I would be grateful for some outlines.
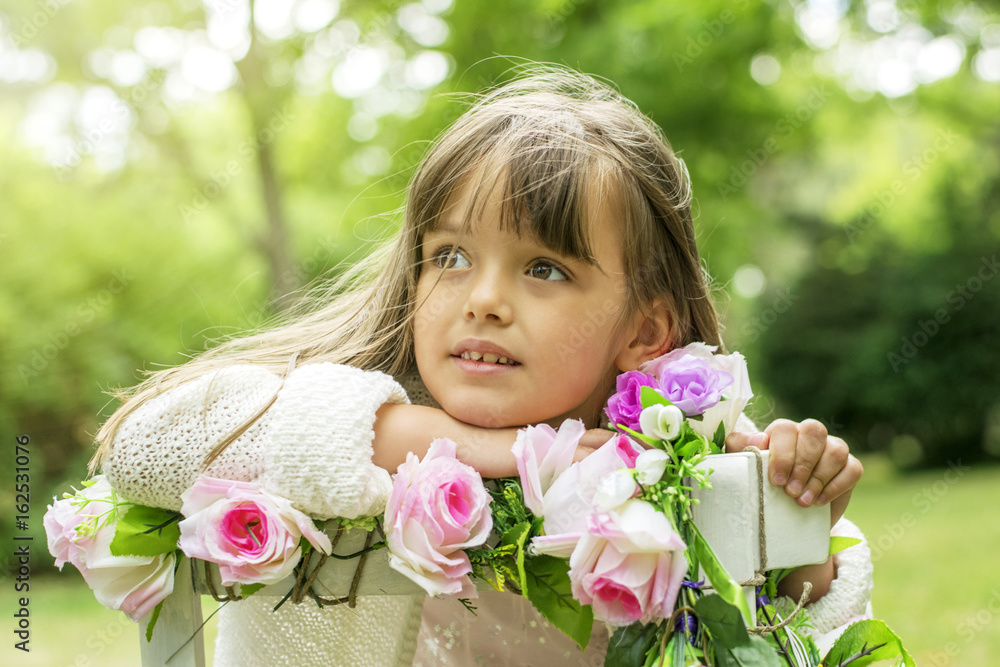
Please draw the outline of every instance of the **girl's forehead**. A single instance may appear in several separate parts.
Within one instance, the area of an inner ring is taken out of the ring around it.
[[[613,179],[601,178],[593,174],[587,179],[554,179],[548,183],[525,184],[509,169],[493,171],[482,166],[459,180],[445,197],[439,211],[424,227],[424,233],[438,231],[460,234],[481,233],[484,224],[541,244],[561,254],[590,262],[595,261],[594,244],[615,241],[614,245],[620,246],[623,232],[622,208]]]

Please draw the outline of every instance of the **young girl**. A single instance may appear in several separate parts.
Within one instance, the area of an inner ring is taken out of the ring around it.
[[[100,430],[98,457],[111,484],[128,500],[177,510],[181,493],[201,475],[259,481],[314,517],[352,517],[381,514],[391,487],[390,475],[411,451],[423,456],[435,436],[458,442],[458,457],[489,478],[517,473],[510,447],[520,426],[579,418],[591,429],[577,454],[580,459],[610,436],[598,426],[617,374],[694,340],[721,346],[719,327],[694,239],[687,174],[655,126],[616,92],[583,75],[548,68],[488,93],[438,140],[418,169],[409,187],[404,224],[395,242],[330,287],[315,306],[301,308],[280,328],[222,344],[183,366],[157,373],[123,396],[124,404]],[[286,604],[272,613],[272,601],[252,597],[221,610],[216,665],[403,664],[601,663],[608,636],[597,630],[586,655],[544,621],[524,599],[510,594],[482,594],[475,617],[454,601],[395,595],[365,598],[354,608]],[[842,514],[861,469],[844,444],[815,422],[777,422],[755,437],[734,435],[728,444],[735,450],[750,444],[773,450],[770,477],[804,505],[830,501],[835,522]],[[866,611],[872,581],[866,547],[847,556],[798,571],[785,592],[797,597],[804,580],[812,581],[817,595],[810,614],[821,634]],[[855,527],[842,520],[834,530],[860,536]]]

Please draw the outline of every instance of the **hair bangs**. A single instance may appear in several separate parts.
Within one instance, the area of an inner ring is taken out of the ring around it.
[[[488,141],[480,141],[483,151],[474,159],[456,157],[450,168],[441,170],[432,201],[427,201],[419,222],[420,234],[436,229],[447,219],[454,194],[464,187],[470,187],[471,206],[459,224],[463,233],[483,217],[487,206],[496,205],[500,229],[522,236],[531,236],[560,254],[590,262],[594,258],[589,236],[592,195],[604,176],[601,150],[562,128],[556,128],[535,118],[520,116],[493,127]]]

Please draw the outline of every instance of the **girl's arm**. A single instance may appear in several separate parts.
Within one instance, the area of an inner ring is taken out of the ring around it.
[[[407,454],[411,452],[422,458],[429,448],[431,441],[437,438],[447,438],[456,442],[458,459],[474,468],[485,478],[505,477],[517,475],[516,463],[511,451],[518,429],[514,428],[491,429],[472,426],[451,417],[441,409],[407,404],[385,404],[378,410],[374,427],[373,460],[374,464],[393,473],[406,460]]]
[[[434,438],[447,438],[456,442],[458,459],[474,468],[485,478],[517,476],[518,472],[511,448],[517,436],[518,428],[505,428],[493,429],[473,426],[455,419],[439,408],[405,404],[385,404],[378,411],[374,428],[373,463],[394,473],[410,451],[422,458]],[[585,432],[573,459],[580,461],[609,439],[614,433],[605,429],[592,429]]]

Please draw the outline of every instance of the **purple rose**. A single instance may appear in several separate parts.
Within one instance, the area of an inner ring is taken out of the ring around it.
[[[749,379],[745,358],[737,352],[727,355],[715,354],[717,348],[700,342],[696,342],[674,350],[640,366],[641,371],[659,378],[664,377],[665,371],[675,363],[688,356],[704,359],[713,369],[730,374],[735,381],[723,391],[722,400],[702,413],[701,420],[688,422],[696,433],[711,439],[719,425],[723,425],[726,436],[734,431],[739,417],[753,395]]]
[[[658,389],[657,379],[653,376],[639,371],[630,371],[618,376],[616,382],[616,393],[609,399],[606,409],[607,415],[614,426],[621,424],[635,430],[639,429],[639,418],[642,411],[641,396],[642,387],[646,386]]]
[[[714,369],[707,359],[686,355],[662,368],[659,384],[659,389],[662,394],[688,416],[699,415],[719,403],[724,389],[734,383],[733,375],[724,371]]]

